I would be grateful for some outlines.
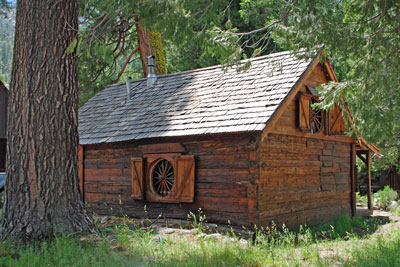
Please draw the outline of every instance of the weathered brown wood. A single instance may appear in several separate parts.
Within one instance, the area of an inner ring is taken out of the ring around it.
[[[318,216],[314,216],[310,219],[303,216],[310,210],[319,213],[321,207],[335,207],[339,211],[344,211],[351,210],[351,179],[350,174],[351,144],[333,139],[329,140],[292,135],[269,134],[259,145],[257,165],[259,166],[258,197],[258,222],[264,226],[270,218],[284,218],[285,222],[294,225],[301,222],[314,223],[322,220]],[[330,213],[330,217],[335,215]]]
[[[143,158],[141,157],[135,157],[131,158],[131,186],[132,190],[131,193],[131,197],[134,199],[143,199],[144,193],[144,183]]]
[[[85,169],[84,172],[85,182],[88,181],[130,181],[131,177],[130,169],[126,168],[128,169]]]
[[[170,153],[181,153],[185,152],[185,149],[182,144],[178,143],[160,143],[162,144],[157,144],[143,145],[139,146],[139,147],[143,154],[151,154]]]
[[[123,169],[130,168],[130,158],[123,158],[115,159],[111,158],[105,159],[89,159],[85,158],[85,168],[88,169]]]
[[[330,135],[342,135],[345,131],[345,125],[341,110],[337,105],[335,108],[329,111],[329,114],[328,119],[329,117],[328,128],[329,126],[328,133]]]
[[[298,116],[299,120],[299,128],[303,131],[309,131],[311,130],[310,123],[310,111],[311,97],[310,95],[302,94],[299,97],[299,112]]]
[[[248,186],[249,182],[255,174],[249,170],[249,159],[256,160],[255,146],[251,145],[249,136],[237,135],[238,136],[227,135],[223,136],[194,139],[188,139],[181,143],[185,148],[187,154],[196,156],[194,196],[193,203],[183,203],[179,204],[150,202],[132,199],[125,188],[131,186],[131,180],[130,155],[135,156],[142,144],[139,142],[135,145],[131,143],[97,145],[92,145],[84,153],[90,157],[85,157],[85,180],[86,200],[95,212],[107,211],[107,208],[99,208],[103,205],[116,208],[121,199],[123,210],[130,216],[138,216],[137,214],[143,214],[143,208],[145,204],[149,211],[155,209],[154,214],[161,210],[160,205],[164,205],[164,213],[168,213],[168,217],[173,218],[179,216],[185,220],[189,211],[195,212],[200,207],[207,215],[207,219],[211,218],[215,221],[222,221],[226,224],[228,219],[235,225],[248,222],[249,206],[254,210],[256,206],[254,200],[248,200]],[[155,160],[161,154],[150,154]],[[180,154],[171,153],[178,158]]]
[[[364,155],[363,157],[361,153],[357,153],[358,158],[363,161],[367,166],[368,162],[366,157],[365,159]]]
[[[78,162],[79,166],[79,173],[80,189],[81,197],[84,202],[85,197],[84,196],[84,168],[85,170],[84,161],[84,146],[80,145],[79,148],[78,154],[79,160]]]
[[[95,193],[114,194],[131,194],[131,183],[113,182],[86,182],[85,185],[84,191],[88,193]]]
[[[195,174],[195,159],[193,155],[182,155],[177,158],[177,171],[176,175],[177,179],[176,184],[177,188],[177,192],[176,197],[178,202],[185,202],[192,203],[194,198]]]

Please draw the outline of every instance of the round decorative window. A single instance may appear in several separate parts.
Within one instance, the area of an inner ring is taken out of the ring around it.
[[[319,133],[321,130],[323,126],[322,115],[322,111],[318,109],[314,109],[310,108],[310,124],[311,132],[315,134]],[[317,103],[319,102],[313,98],[312,99],[312,104]]]
[[[163,159],[159,159],[154,165],[151,171],[151,177],[150,182],[153,188],[154,192],[160,196],[164,197],[168,195],[170,192],[174,184],[175,180],[175,176],[174,169],[171,162],[167,160]]]

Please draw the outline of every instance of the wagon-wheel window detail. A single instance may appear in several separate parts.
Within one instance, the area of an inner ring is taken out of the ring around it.
[[[161,159],[156,162],[151,171],[151,184],[155,193],[162,197],[166,196],[170,193],[173,186],[175,182],[175,174],[173,166],[171,162],[165,159]]]
[[[320,132],[323,126],[323,124],[322,117],[323,119],[322,111],[319,109],[315,109],[311,107],[310,114],[310,124],[311,132],[315,134],[316,134]],[[319,102],[315,99],[313,97],[311,103],[313,104]]]

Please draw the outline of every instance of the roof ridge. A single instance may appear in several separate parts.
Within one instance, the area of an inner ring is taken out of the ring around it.
[[[190,73],[194,73],[215,69],[222,68],[223,64],[217,64],[219,65],[215,65],[189,70],[187,70],[179,72],[170,73],[159,75],[157,75],[157,78],[174,77],[172,76],[182,75]],[[249,61],[253,62],[265,59],[284,55],[289,54],[293,54],[293,50],[288,50],[290,51],[282,51],[273,53],[266,55],[240,60],[239,63],[241,64],[245,63]],[[145,81],[147,80],[146,76],[145,78],[141,78],[136,80],[132,80],[131,83],[136,83],[140,82]],[[108,85],[105,87],[117,86],[125,84],[125,82],[118,82],[120,83],[116,83]],[[233,66],[228,66],[231,67]]]

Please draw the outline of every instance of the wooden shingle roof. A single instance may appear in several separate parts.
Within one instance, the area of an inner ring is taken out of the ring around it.
[[[181,136],[211,134],[233,132],[260,131],[264,129],[272,115],[308,68],[312,62],[296,58],[291,52],[282,52],[251,59],[251,67],[247,71],[239,72],[232,68],[225,71],[219,66],[211,67],[178,73],[159,76],[155,85],[151,87],[146,87],[146,79],[135,80],[129,84],[133,95],[128,101],[125,83],[109,86],[87,102],[79,111],[79,124],[80,144],[90,144],[103,143],[171,136]]]

